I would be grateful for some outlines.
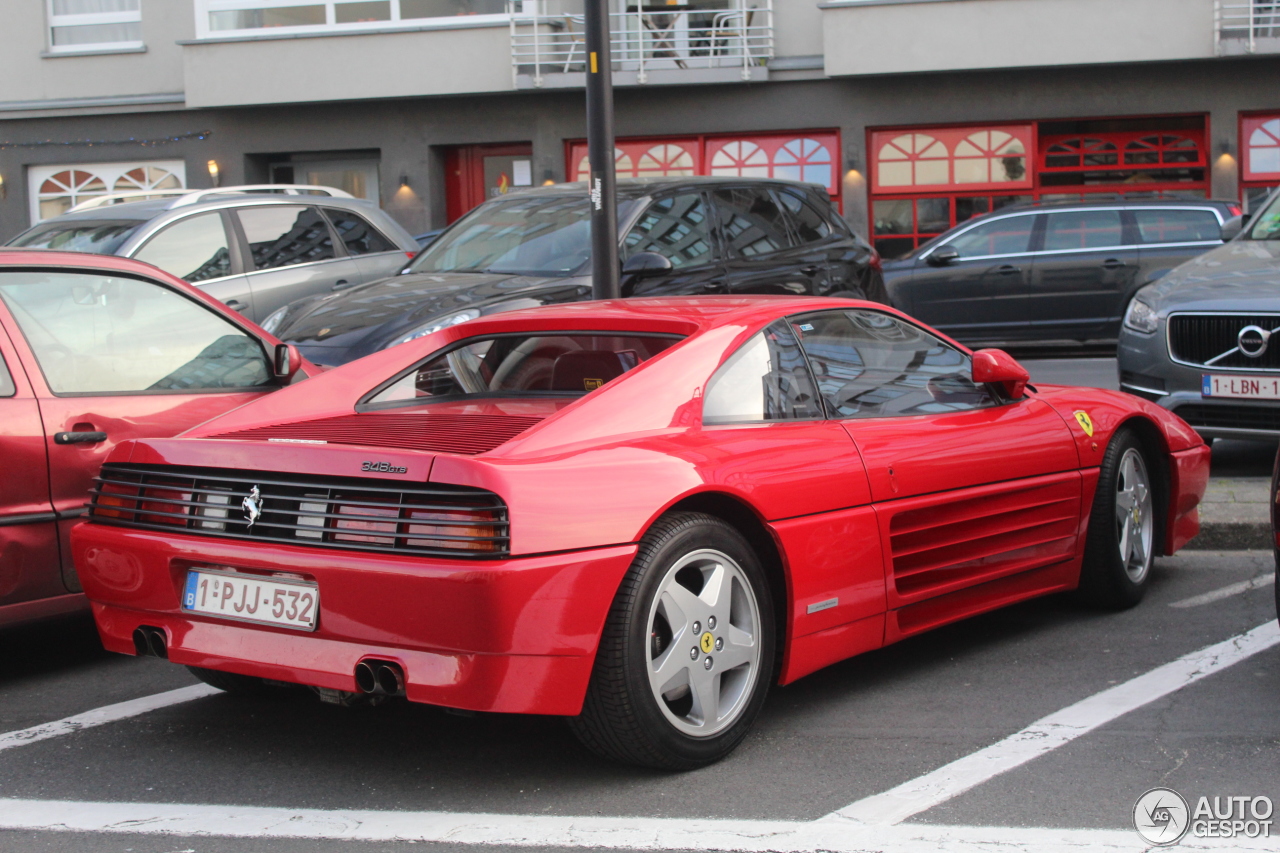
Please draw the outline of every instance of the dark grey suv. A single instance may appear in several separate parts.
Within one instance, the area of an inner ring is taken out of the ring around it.
[[[36,225],[11,240],[9,246],[117,255],[147,262],[193,284],[259,323],[279,308],[302,297],[339,290],[396,273],[417,252],[417,243],[401,226],[372,204],[335,189],[281,187],[281,193],[269,193],[257,187],[195,191],[181,196],[101,206],[69,212]]]
[[[1280,329],[1280,194],[1276,194],[1233,241],[1186,263],[1135,295],[1128,307],[1119,341],[1118,358],[1121,389],[1160,403],[1182,417],[1204,437],[1271,439],[1280,434],[1280,337],[1273,338]]]
[[[1002,345],[1023,342],[1115,342],[1124,309],[1136,291],[1186,260],[1223,243],[1222,223],[1240,212],[1231,202],[1183,200],[1124,200],[1095,202],[1074,202],[1002,208],[999,212],[973,219],[931,240],[903,259],[884,262],[884,274],[892,305],[969,345]]]

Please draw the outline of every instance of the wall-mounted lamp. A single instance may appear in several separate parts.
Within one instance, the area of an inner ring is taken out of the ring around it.
[[[543,186],[549,186],[555,184],[553,169],[544,169],[544,179],[542,183]]]
[[[3,175],[0,175],[0,199],[7,198],[7,186],[4,181]]]
[[[216,160],[211,159],[207,161],[207,168],[212,184],[215,188],[220,186],[220,171],[219,166]]]
[[[410,177],[406,174],[401,174],[399,181],[399,185],[401,189],[410,188]]]

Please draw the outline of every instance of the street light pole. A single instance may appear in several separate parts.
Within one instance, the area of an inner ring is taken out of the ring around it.
[[[585,44],[587,56],[586,91],[589,180],[589,196],[591,204],[592,299],[620,298],[619,265],[617,229],[616,178],[608,0],[585,0]]]

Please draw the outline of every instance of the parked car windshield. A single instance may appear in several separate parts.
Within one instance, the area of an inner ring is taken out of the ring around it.
[[[591,334],[554,334],[510,335],[474,338],[426,360],[366,401],[367,406],[400,405],[469,397],[551,397],[580,396],[608,383],[679,341],[679,335]]]
[[[461,272],[481,272],[546,276],[572,275],[590,260],[590,204],[585,192],[580,195],[515,197],[509,200],[480,206],[422,252],[410,266],[410,271],[425,273]],[[622,211],[629,201],[619,206],[619,219],[623,218]]]
[[[122,244],[146,223],[142,220],[63,220],[41,224],[16,237],[9,245],[18,247],[37,248],[111,255],[115,253]]]
[[[1273,196],[1270,204],[1257,215],[1249,232],[1249,238],[1255,240],[1269,240],[1280,239],[1280,192]]]

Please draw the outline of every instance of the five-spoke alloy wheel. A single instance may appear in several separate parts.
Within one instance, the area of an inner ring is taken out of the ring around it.
[[[1141,441],[1131,429],[1121,428],[1112,437],[1102,462],[1089,524],[1085,556],[1081,572],[1080,593],[1088,603],[1111,609],[1121,609],[1134,606],[1141,600],[1148,584],[1153,557],[1158,546],[1158,498],[1156,484]]]
[[[660,519],[646,535],[615,599],[602,637],[582,714],[569,722],[583,743],[601,755],[625,762],[667,769],[692,769],[721,759],[742,740],[760,709],[774,676],[775,630],[771,593],[759,560],[742,534],[721,519],[699,513],[673,513]]]

